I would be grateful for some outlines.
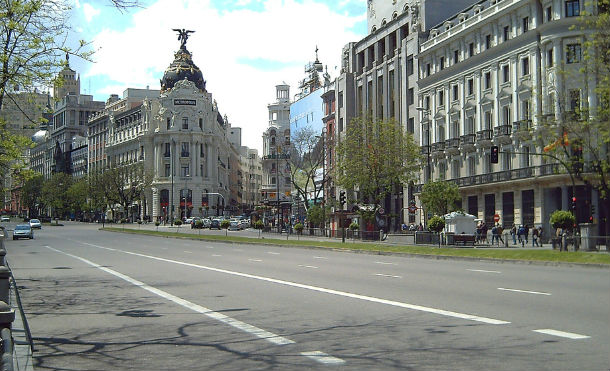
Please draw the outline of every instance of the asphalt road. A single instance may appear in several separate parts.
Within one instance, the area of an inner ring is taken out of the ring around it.
[[[97,231],[97,225],[70,224],[63,227],[45,227],[34,240],[6,241],[9,261],[19,285],[37,349],[33,365],[38,369],[69,370],[104,370],[115,369],[168,370],[342,369],[365,370],[609,370],[610,320],[610,269],[550,266],[398,257],[308,249],[217,243],[131,235]]]

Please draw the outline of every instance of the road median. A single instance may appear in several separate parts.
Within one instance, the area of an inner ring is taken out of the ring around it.
[[[290,240],[264,237],[260,238],[214,235],[202,235],[173,232],[145,230],[125,228],[106,227],[100,229],[106,231],[155,236],[169,238],[177,238],[218,242],[296,247],[304,247],[384,254],[409,255],[439,258],[474,259],[482,259],[494,261],[505,261],[547,264],[568,265],[574,264],[593,267],[610,268],[610,254],[603,252],[562,252],[555,250],[537,250],[516,248],[512,249],[476,248],[459,248],[445,247],[441,248],[429,246],[410,246],[390,245],[379,243],[351,242],[345,243],[332,241]]]

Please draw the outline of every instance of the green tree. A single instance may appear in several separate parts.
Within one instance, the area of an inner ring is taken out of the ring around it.
[[[105,187],[107,187],[106,195],[109,202],[115,202],[121,205],[124,209],[128,218],[130,206],[135,202],[142,199],[145,190],[151,186],[153,178],[152,173],[146,169],[142,163],[134,163],[136,164],[123,165],[109,169],[103,173]]]
[[[408,133],[395,120],[379,121],[368,118],[354,118],[347,126],[345,138],[338,143],[336,150],[337,162],[333,177],[339,187],[346,189],[359,191],[360,199],[356,201],[373,203],[376,211],[383,199],[398,187],[416,179],[420,168],[421,156],[420,148],[413,138],[412,134]]]
[[[28,208],[29,212],[29,218],[36,218],[39,214],[39,210],[44,210],[45,206],[42,195],[43,191],[44,179],[42,174],[37,174],[32,177],[26,181],[21,189],[21,200],[24,205]]]
[[[88,202],[89,189],[86,177],[81,179],[74,179],[73,182],[67,190],[69,198],[68,200],[69,204],[70,211],[76,214],[80,214],[84,212],[88,211],[89,207]]]
[[[290,175],[293,188],[300,199],[306,200],[313,195],[313,204],[317,205],[321,195],[325,178],[320,180],[320,176],[326,177],[327,173],[321,174],[323,168],[324,154],[323,141],[310,126],[306,126],[291,132],[291,150],[289,162],[290,166]],[[305,201],[304,206],[307,212],[309,204]]]
[[[428,223],[428,227],[430,231],[435,232],[439,235],[439,248],[441,244],[440,238],[440,232],[444,229],[445,225],[445,219],[437,215],[436,215],[429,219]]]
[[[565,231],[566,230],[572,230],[576,223],[576,219],[574,215],[570,211],[560,210],[556,210],[551,214],[550,218],[550,222],[553,228],[561,228]]]
[[[64,217],[70,208],[70,198],[68,191],[73,182],[72,176],[64,173],[54,173],[52,177],[44,182],[41,199],[42,199],[44,203],[52,208],[52,216],[57,217]]]
[[[307,218],[310,223],[314,226],[320,226],[324,223],[325,217],[325,211],[323,207],[319,205],[314,205],[310,207],[309,208],[307,212]]]
[[[426,211],[436,215],[444,215],[450,212],[457,210],[457,204],[461,199],[457,185],[453,183],[441,180],[437,181],[429,182],[423,186],[420,196],[420,199]]]

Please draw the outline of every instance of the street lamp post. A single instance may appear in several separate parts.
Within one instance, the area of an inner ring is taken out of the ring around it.
[[[430,109],[423,107],[416,107],[416,110],[422,112],[423,118],[428,119],[427,125],[426,136],[427,144],[426,142],[427,148],[426,152],[427,156],[427,160],[426,177],[425,182],[431,181],[432,174],[431,167],[430,159],[431,145],[430,141],[431,141],[430,135],[431,130],[429,117],[430,115]],[[424,218],[424,227],[426,227],[427,222],[426,220],[427,216],[424,212],[423,220]]]
[[[187,215],[187,198],[189,193],[188,184],[188,180],[190,176],[189,174],[186,174],[185,185],[184,204],[184,217],[186,221]]]
[[[281,147],[278,144],[276,152],[276,194],[277,200],[276,217],[276,221],[279,235],[280,233],[281,235],[280,213],[280,190],[279,183],[280,179],[279,174],[279,159]]]
[[[171,182],[170,209],[170,225],[173,225],[174,221],[174,202],[173,204],[174,196],[174,170],[175,172],[174,165],[174,151],[175,141],[176,140],[172,139],[170,149],[170,166],[171,178]]]

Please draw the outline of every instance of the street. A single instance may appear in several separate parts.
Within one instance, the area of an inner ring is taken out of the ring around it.
[[[134,235],[99,231],[99,225],[68,223],[62,227],[43,227],[34,240],[6,240],[7,257],[19,286],[36,347],[33,363],[37,369],[64,370],[94,370],[105,369],[164,370],[343,369],[398,370],[608,370],[610,275],[609,269],[417,258],[341,252],[329,250],[218,243]]]

